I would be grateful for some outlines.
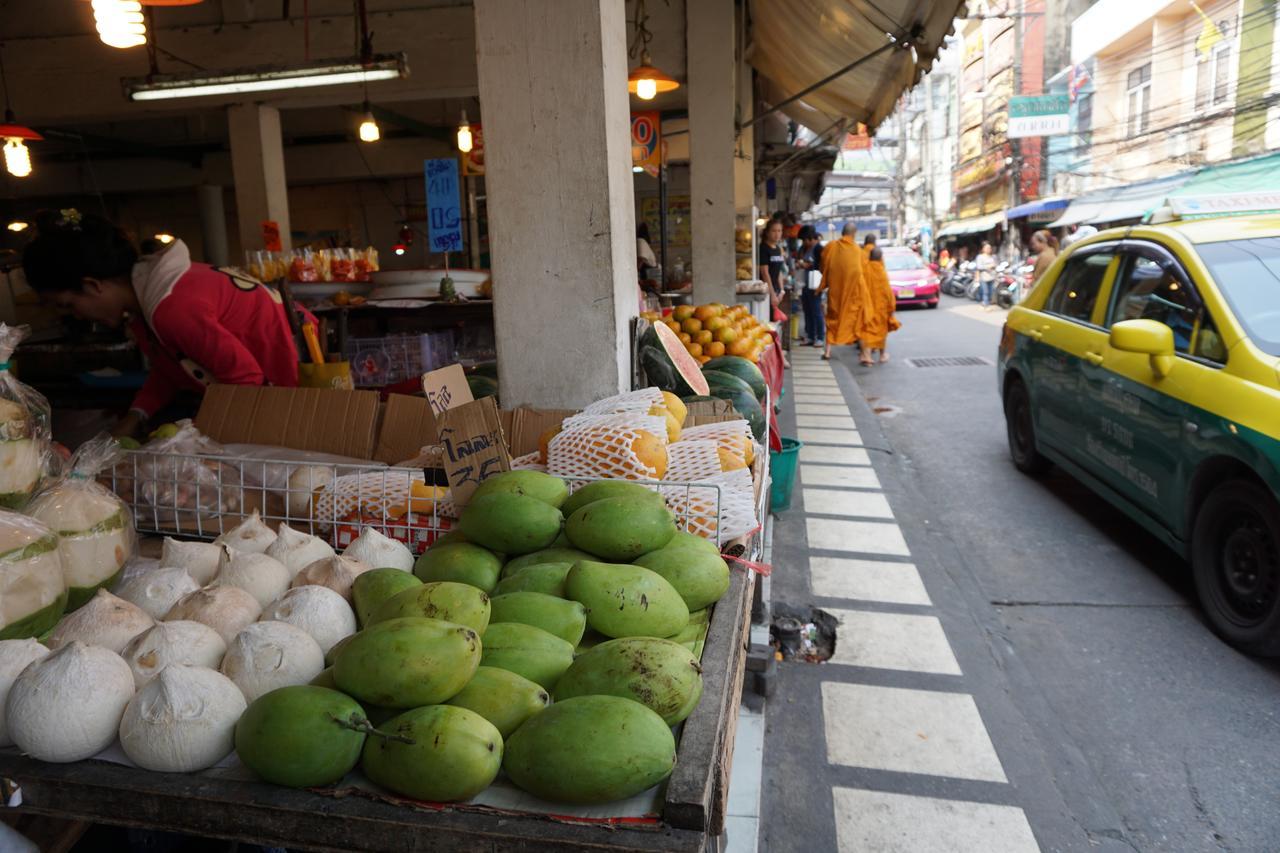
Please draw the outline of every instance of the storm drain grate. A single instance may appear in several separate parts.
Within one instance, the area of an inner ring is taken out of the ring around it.
[[[917,368],[952,367],[977,366],[988,366],[992,363],[985,358],[976,356],[956,356],[952,357],[931,357],[909,358],[905,359],[908,365]]]

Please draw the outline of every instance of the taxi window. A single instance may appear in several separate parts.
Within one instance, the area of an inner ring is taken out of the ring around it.
[[[1077,255],[1069,258],[1060,276],[1048,298],[1044,310],[1072,319],[1089,323],[1109,266],[1114,256],[1112,252],[1095,252],[1083,256]]]
[[[1221,363],[1225,361],[1226,352],[1220,336],[1200,297],[1183,272],[1168,260],[1156,260],[1139,254],[1129,254],[1117,279],[1105,326],[1109,328],[1116,322],[1137,319],[1153,319],[1172,328],[1177,352]]]

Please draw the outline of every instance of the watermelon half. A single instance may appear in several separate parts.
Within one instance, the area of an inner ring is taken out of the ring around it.
[[[759,402],[748,384],[734,375],[717,371],[704,371],[704,376],[708,384],[710,395],[729,401],[740,416],[747,420],[757,441],[762,441],[766,427],[765,415]]]
[[[750,386],[758,401],[763,404],[766,393],[766,383],[762,373],[756,365],[747,359],[737,356],[721,356],[712,359],[702,366],[704,371],[714,371],[728,373],[738,377]]]
[[[656,323],[640,338],[640,363],[651,385],[682,397],[690,394],[707,395],[708,385],[695,358],[688,354],[679,338],[666,324]]]

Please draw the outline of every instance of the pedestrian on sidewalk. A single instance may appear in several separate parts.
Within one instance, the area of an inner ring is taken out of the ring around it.
[[[867,286],[867,309],[863,312],[864,324],[860,337],[864,355],[863,364],[871,364],[871,353],[878,351],[878,362],[883,363],[890,361],[887,349],[887,335],[901,327],[901,322],[895,317],[896,300],[884,262],[882,251],[877,247],[872,247],[866,274]]]
[[[802,288],[801,299],[805,325],[805,343],[814,347],[820,346],[825,338],[825,325],[822,309],[822,294],[819,290],[821,275],[821,256],[823,247],[819,239],[816,229],[810,225],[804,225],[800,232],[800,247],[798,265],[800,271],[799,283]]]
[[[785,285],[786,255],[782,244],[783,238],[784,226],[780,216],[770,220],[765,227],[758,253],[758,274],[768,287],[772,319],[782,323],[783,352],[783,363],[785,368],[790,366],[785,350],[789,349],[788,328],[788,319],[782,305],[785,294]]]
[[[865,235],[862,247],[861,248],[864,264],[870,261],[870,255],[872,250],[876,248],[877,236],[873,231]]]
[[[1037,254],[1031,278],[1032,287],[1050,267],[1058,255],[1058,241],[1049,231],[1041,229],[1033,233],[1029,241],[1030,248]]]
[[[980,299],[984,311],[992,310],[991,302],[995,279],[995,273],[997,265],[991,242],[983,241],[981,251],[975,262],[978,278]]]
[[[862,313],[865,309],[866,287],[862,249],[856,244],[856,224],[850,223],[844,226],[840,239],[824,247],[820,260],[822,277],[819,292],[827,294],[826,325],[826,342],[823,360],[830,360],[832,346],[846,346],[855,344],[863,324]],[[869,356],[864,349],[861,360],[865,365],[870,363]]]

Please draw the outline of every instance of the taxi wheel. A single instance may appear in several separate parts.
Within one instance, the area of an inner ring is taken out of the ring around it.
[[[1007,387],[1004,398],[1004,409],[1009,447],[1013,463],[1018,470],[1029,475],[1038,476],[1047,472],[1051,466],[1051,462],[1037,451],[1030,398],[1025,385],[1020,379],[1014,379]]]
[[[1280,505],[1267,488],[1245,480],[1231,480],[1217,487],[1206,499],[1196,517],[1192,537],[1191,560],[1197,592],[1213,629],[1230,644],[1248,653],[1264,656],[1280,656]]]

